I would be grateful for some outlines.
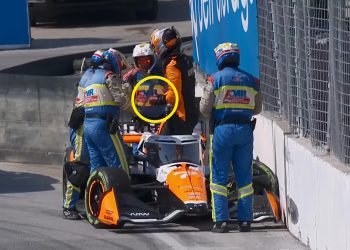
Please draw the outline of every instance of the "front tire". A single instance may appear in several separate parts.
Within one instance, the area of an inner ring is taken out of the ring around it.
[[[104,193],[112,188],[114,189],[116,193],[123,192],[131,192],[130,186],[129,179],[126,173],[120,168],[99,168],[92,172],[88,180],[85,192],[85,203],[86,215],[89,222],[92,225],[96,228],[109,228],[112,226],[102,224],[98,219],[98,215],[100,210],[101,203],[101,199]],[[119,228],[123,226],[123,223],[119,223],[116,225],[112,228]]]
[[[259,161],[255,160],[253,160],[253,183],[254,193],[257,194],[262,195],[264,191],[264,189],[267,191],[274,193],[278,198],[279,196],[279,189],[277,176],[273,173],[271,169],[263,163]]]
[[[273,173],[271,169],[263,163],[257,160],[253,160],[253,183],[254,195],[263,195],[265,190],[274,193],[279,198],[279,192],[278,181],[277,176]],[[228,190],[229,191],[228,198],[230,214],[232,218],[235,218],[237,214],[237,202],[238,192],[235,181],[233,184]]]

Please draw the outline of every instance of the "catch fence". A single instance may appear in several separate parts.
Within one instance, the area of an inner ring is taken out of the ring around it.
[[[350,28],[350,0],[258,0],[258,7],[260,77],[264,111],[269,113],[277,119],[287,120],[292,134],[309,139],[312,145],[318,152],[333,155],[345,164],[350,164]]]

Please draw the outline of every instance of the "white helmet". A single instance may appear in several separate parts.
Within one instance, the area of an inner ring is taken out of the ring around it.
[[[132,56],[135,58],[135,57],[146,56],[154,56],[154,53],[150,45],[150,43],[142,43],[140,44],[139,44],[134,47]]]

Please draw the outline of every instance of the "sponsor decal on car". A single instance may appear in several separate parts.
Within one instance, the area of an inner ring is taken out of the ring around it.
[[[145,212],[138,212],[136,213],[132,212],[128,214],[131,216],[149,216],[150,214],[151,213]]]

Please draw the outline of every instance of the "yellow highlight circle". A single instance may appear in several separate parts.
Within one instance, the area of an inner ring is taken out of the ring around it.
[[[164,122],[170,118],[176,111],[179,103],[179,98],[177,90],[172,82],[168,79],[161,76],[151,75],[149,76],[144,78],[137,83],[133,89],[131,97],[131,103],[133,110],[138,117],[145,121],[149,123],[159,123]],[[154,80],[152,79],[159,80],[166,82],[173,90],[175,95],[175,104],[171,112],[165,117],[157,120],[149,119],[145,117],[137,110],[135,102],[135,97],[136,91],[140,85],[146,81],[150,80]]]

